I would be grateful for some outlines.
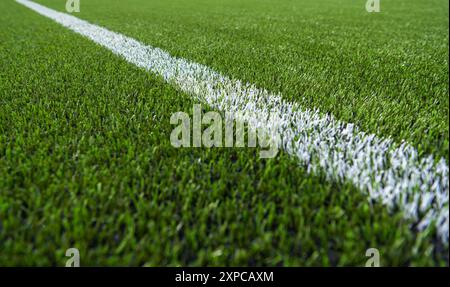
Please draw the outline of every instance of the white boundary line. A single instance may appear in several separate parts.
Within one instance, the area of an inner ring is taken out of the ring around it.
[[[281,135],[281,145],[288,154],[296,157],[309,172],[324,172],[329,180],[340,182],[348,181],[369,195],[371,199],[378,200],[390,208],[396,207],[402,210],[406,218],[415,220],[419,232],[434,224],[442,242],[448,243],[449,235],[449,188],[448,165],[443,157],[436,162],[431,155],[419,158],[417,151],[405,142],[398,146],[390,139],[379,138],[372,134],[366,134],[350,123],[344,123],[329,115],[323,116],[316,111],[306,109],[295,103],[287,102],[279,95],[272,94],[251,84],[231,79],[205,66],[182,59],[173,57],[163,50],[146,45],[136,40],[87,22],[70,15],[56,11],[27,0],[15,0],[19,3],[88,38],[139,67],[158,75],[182,91],[218,110],[239,113],[242,120],[248,122],[255,127],[264,127],[269,133]]]

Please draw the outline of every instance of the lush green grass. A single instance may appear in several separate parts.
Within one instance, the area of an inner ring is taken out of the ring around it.
[[[0,20],[0,122],[0,265],[65,265],[64,251],[70,247],[80,248],[82,265],[364,265],[366,248],[379,248],[383,265],[448,265],[448,247],[439,246],[432,229],[419,235],[411,231],[400,213],[389,213],[382,205],[368,202],[366,195],[348,185],[327,182],[322,175],[308,175],[283,153],[271,160],[258,159],[257,149],[175,149],[169,144],[170,116],[175,111],[191,112],[193,100],[157,78],[129,64],[102,48],[12,1],[0,1],[0,10],[7,11]],[[334,14],[321,2],[308,1],[299,16],[290,8],[291,18],[280,17],[289,14],[289,2],[269,7],[269,2],[240,11],[237,0],[210,4],[190,1],[190,9],[181,9],[182,3],[127,1],[83,1],[80,16],[168,50],[175,54],[207,64],[229,74],[268,87],[309,106],[331,111],[341,118],[356,121],[369,130],[410,140],[421,150],[444,156],[448,148],[448,106],[446,74],[445,45],[437,38],[448,39],[445,18],[427,17],[430,24],[420,30],[411,31],[409,38],[427,29],[436,30],[422,47],[397,30],[399,45],[428,48],[432,59],[403,86],[388,81],[398,68],[392,59],[416,59],[411,70],[421,66],[425,52],[420,50],[401,56],[389,44],[370,53],[392,53],[392,58],[380,57],[380,74],[362,69],[349,54],[353,45],[369,45],[347,35],[350,44],[335,36],[321,44],[327,26],[356,35],[356,27],[337,25],[337,19],[325,17]],[[356,80],[377,75],[384,96],[369,97],[368,84]],[[368,56],[365,65],[361,53],[354,52],[363,66],[377,62]],[[298,78],[285,69],[291,67],[302,70]],[[296,52],[290,53],[272,49],[279,45]],[[344,58],[340,60],[332,51],[343,51]],[[301,29],[300,22],[308,27],[303,34],[295,31]],[[354,18],[364,21],[365,14],[358,12]],[[393,45],[395,39],[385,35],[383,39]],[[429,12],[440,16],[439,6]],[[383,112],[390,119],[377,120]],[[349,17],[339,17],[342,22],[351,22]],[[277,34],[282,27],[288,27],[284,34]],[[65,7],[53,1],[52,7]],[[267,20],[279,14],[278,21]],[[413,96],[426,91],[428,96]],[[389,25],[377,19],[385,29]],[[384,111],[375,113],[380,104]],[[340,9],[338,15],[349,16]],[[429,134],[422,130],[428,124]],[[325,45],[331,50],[319,50]],[[399,98],[402,91],[410,92]]]
[[[364,130],[384,136],[390,136],[399,141],[406,140],[412,143],[420,152],[448,158],[449,150],[449,91],[448,80],[449,2],[444,0],[381,0],[381,13],[367,13],[365,9],[366,0],[283,0],[279,1],[267,0],[131,0],[127,1],[96,0],[81,2],[81,11],[76,16],[125,34],[166,50],[175,55],[208,65],[230,76],[253,83],[275,92],[279,91],[287,98],[301,103],[306,107],[317,108],[324,113],[330,113],[345,121],[356,123]],[[37,0],[57,10],[65,11],[65,0]]]

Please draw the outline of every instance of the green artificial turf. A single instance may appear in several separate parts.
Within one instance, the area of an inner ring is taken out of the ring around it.
[[[73,13],[78,17],[132,37],[154,46],[162,48],[174,55],[207,65],[229,76],[250,82],[274,92],[281,92],[284,97],[310,108],[317,108],[323,113],[330,113],[343,121],[355,123],[365,131],[386,137],[391,136],[398,142],[406,140],[416,147],[421,154],[431,154],[448,159],[449,151],[449,62],[449,2],[442,0],[381,0],[381,13],[368,13],[365,9],[366,0],[151,0],[129,0],[125,2],[117,0],[81,0],[80,13]],[[65,11],[65,0],[36,0],[57,10]]]
[[[131,65],[105,49],[12,1],[1,1],[0,37],[0,265],[65,265],[65,249],[72,247],[80,249],[81,266],[94,265],[171,266],[204,265],[312,266],[347,265],[364,266],[366,248],[379,248],[382,265],[448,265],[448,247],[440,244],[432,228],[421,234],[413,232],[401,213],[389,211],[378,203],[369,202],[366,195],[349,185],[327,182],[322,174],[307,175],[295,160],[282,153],[273,159],[259,159],[257,148],[175,149],[170,144],[170,114],[179,111],[192,112],[193,100],[160,79]],[[121,1],[81,1],[81,17],[192,60],[206,64],[226,74],[283,92],[283,96],[359,124],[369,131],[410,141],[420,150],[448,158],[448,104],[447,63],[448,17],[437,5],[419,10],[424,1],[413,4],[416,12],[427,25],[417,20],[401,21],[401,5],[390,4],[396,12],[367,16],[356,4],[326,5],[324,1],[285,1],[277,5],[262,0],[260,6],[249,0],[243,10],[239,1]],[[369,21],[364,17],[369,17],[384,28],[371,39],[360,24]],[[62,11],[64,1],[39,1]],[[399,74],[398,58],[405,61],[406,74]],[[362,54],[372,43],[384,43]],[[412,41],[426,35],[429,41]],[[425,17],[427,11],[436,17]]]

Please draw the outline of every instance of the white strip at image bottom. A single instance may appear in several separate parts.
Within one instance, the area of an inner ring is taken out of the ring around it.
[[[339,182],[349,182],[373,199],[378,201],[390,208],[399,208],[406,218],[415,222],[419,232],[434,225],[442,242],[448,243],[449,235],[449,189],[448,166],[444,158],[436,161],[432,155],[419,157],[417,150],[407,143],[397,144],[390,139],[365,133],[352,124],[342,122],[329,115],[322,115],[316,110],[307,109],[293,102],[285,101],[281,96],[228,77],[217,72],[208,67],[183,59],[172,57],[169,53],[142,43],[132,38],[113,32],[70,15],[59,12],[28,0],[15,0],[19,3],[108,49],[133,64],[161,77],[167,82],[201,102],[219,111],[239,114],[240,120],[247,122],[255,128],[264,128],[267,134],[281,135],[278,146],[290,155],[296,157],[301,165],[310,173],[323,172],[329,180]]]

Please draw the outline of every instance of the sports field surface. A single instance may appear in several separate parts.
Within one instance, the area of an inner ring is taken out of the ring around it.
[[[78,248],[83,266],[365,266],[369,247],[379,250],[381,266],[449,266],[449,175],[449,2],[445,0],[382,0],[380,13],[367,13],[365,0],[80,0],[80,12],[67,13],[65,0],[2,0],[0,23],[0,266],[65,266],[67,248]],[[274,158],[260,158],[260,147],[175,148],[171,142],[171,116],[179,111],[192,115],[194,104],[201,104],[203,111],[244,112],[240,120],[280,135],[279,152]]]

